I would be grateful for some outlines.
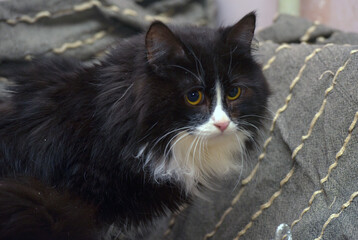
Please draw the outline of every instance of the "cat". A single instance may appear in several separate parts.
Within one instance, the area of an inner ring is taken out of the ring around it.
[[[216,178],[220,178],[239,169],[239,155],[253,144],[266,109],[269,88],[260,66],[254,59],[251,46],[255,28],[256,15],[252,11],[232,26],[218,28],[168,26],[158,21],[153,22],[145,33],[121,41],[102,59],[90,65],[69,58],[53,58],[33,61],[22,67],[9,67],[0,74],[13,83],[8,90],[11,96],[1,105],[0,121],[0,239],[98,239],[106,227],[114,222],[121,226],[135,226],[147,222],[168,212],[177,210],[180,205],[202,194],[203,190],[213,187]]]

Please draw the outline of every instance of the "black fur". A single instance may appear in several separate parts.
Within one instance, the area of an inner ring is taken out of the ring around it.
[[[260,126],[260,116],[264,115],[268,92],[268,87],[259,66],[252,57],[250,46],[255,25],[255,15],[251,13],[235,26],[217,30],[193,27],[167,27],[159,22],[154,22],[148,32],[120,42],[101,63],[85,66],[77,61],[63,58],[36,60],[23,67],[0,73],[14,83],[11,99],[0,112],[0,175],[4,180],[0,184],[0,221],[5,221],[6,217],[16,216],[15,220],[0,230],[0,239],[14,239],[22,234],[27,235],[27,231],[22,229],[21,213],[30,218],[29,212],[18,211],[30,198],[29,211],[34,212],[33,221],[37,221],[38,214],[32,210],[38,206],[52,207],[56,213],[64,207],[52,203],[61,202],[75,206],[79,198],[85,204],[79,208],[79,214],[93,216],[93,221],[81,223],[81,218],[77,219],[80,231],[64,228],[57,232],[68,232],[72,239],[81,239],[78,234],[97,234],[92,226],[87,233],[82,227],[95,225],[97,230],[113,222],[125,225],[136,225],[150,220],[163,214],[168,210],[174,211],[184,202],[189,200],[190,195],[186,194],[181,184],[174,181],[154,179],[151,167],[163,153],[172,133],[157,142],[164,134],[174,129],[186,126],[194,127],[206,121],[212,111],[215,82],[219,79],[226,92],[233,85],[241,86],[245,90],[239,101],[225,105],[234,120],[244,119],[255,126]],[[186,104],[183,96],[193,88],[202,88],[206,96],[205,103],[195,108]],[[153,156],[149,163],[145,164],[145,158],[136,156],[143,144],[151,145]],[[37,227],[34,231],[37,236],[46,235],[49,230]],[[45,192],[40,200],[36,195],[37,191]],[[248,131],[255,132],[255,128],[247,125]],[[13,211],[8,211],[6,206],[12,206]],[[20,204],[14,206],[12,199]],[[19,177],[26,180],[11,180]],[[200,76],[200,80],[191,73]]]
[[[96,231],[95,212],[95,208],[66,193],[55,191],[39,182],[29,178],[21,179],[5,179],[0,181],[0,235],[2,240],[66,240],[70,239],[83,240],[96,240],[99,233]]]

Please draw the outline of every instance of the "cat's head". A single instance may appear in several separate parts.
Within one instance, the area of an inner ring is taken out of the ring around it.
[[[133,87],[133,92],[136,96],[133,103],[139,112],[138,118],[140,133],[138,138],[139,144],[137,158],[142,159],[145,167],[151,168],[154,179],[158,181],[174,181],[181,184],[187,192],[196,192],[198,186],[210,186],[210,178],[223,176],[232,170],[238,169],[240,162],[240,155],[255,137],[265,111],[269,89],[260,67],[252,56],[251,45],[255,28],[255,13],[250,13],[233,26],[216,29],[197,27],[169,27],[160,22],[154,22],[149,28],[144,38],[145,59],[143,65],[145,69],[145,77],[138,76]]]

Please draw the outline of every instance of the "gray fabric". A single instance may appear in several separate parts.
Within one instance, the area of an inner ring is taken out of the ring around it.
[[[358,34],[347,33],[305,20],[282,15],[278,17],[274,24],[256,35],[258,40],[256,56],[261,63],[272,90],[269,107],[272,113],[266,122],[267,130],[262,133],[262,142],[257,151],[245,160],[242,174],[224,180],[219,191],[207,191],[207,199],[198,199],[178,213],[159,220],[142,238],[117,232],[114,226],[108,231],[107,239],[197,239],[233,239],[241,232],[240,239],[280,239],[288,231],[292,232],[292,239],[314,239],[323,232],[323,239],[356,239],[358,235],[358,207],[357,203],[358,179],[358,138],[354,118],[358,119],[358,91],[357,74],[358,52],[353,51],[358,47],[350,44],[358,44]],[[27,1],[16,0],[11,2],[0,2],[0,61],[19,60],[29,56],[60,55],[75,56],[86,61],[102,53],[107,45],[112,44],[116,39],[132,35],[148,25],[154,15],[174,23],[209,23],[213,13],[210,1],[163,1],[129,1],[109,0],[100,2],[94,1],[50,1],[32,0],[31,4]],[[34,17],[40,12],[44,16],[43,10],[51,12],[47,17]],[[274,235],[281,224],[287,224],[278,235]],[[30,16],[34,23],[27,23],[23,15]],[[0,77],[0,91],[4,95],[1,85],[8,83]],[[292,223],[304,213],[302,219],[291,228]],[[66,43],[71,43],[68,48],[55,51]],[[256,174],[251,174],[253,169],[257,169]],[[246,181],[248,176],[252,176],[250,181]]]
[[[85,60],[100,54],[111,44],[120,38],[127,37],[136,33],[147,27],[155,18],[169,23],[192,24],[210,24],[214,14],[212,0],[190,0],[182,1],[172,0],[168,1],[162,0],[131,1],[111,0],[98,1],[94,0],[60,0],[34,0],[28,1],[14,0],[0,2],[0,61],[9,60],[28,59],[34,56],[53,55],[60,55],[73,56]]]

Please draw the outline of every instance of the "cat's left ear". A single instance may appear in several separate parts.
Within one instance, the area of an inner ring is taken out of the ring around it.
[[[254,35],[256,20],[256,16],[255,12],[250,12],[250,13],[246,15],[239,21],[234,25],[229,27],[224,30],[226,43],[231,44],[235,44],[235,45],[239,44],[242,46],[250,48],[252,40]]]
[[[156,22],[152,23],[146,35],[145,42],[147,53],[147,59],[149,63],[153,64],[159,60],[163,60],[167,61],[173,59],[181,58],[185,58],[186,54],[182,43],[166,25],[159,21],[154,21]]]

